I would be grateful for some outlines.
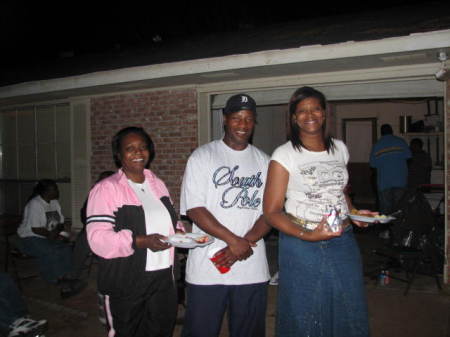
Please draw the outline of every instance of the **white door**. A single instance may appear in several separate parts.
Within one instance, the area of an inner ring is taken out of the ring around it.
[[[371,119],[367,120],[348,120],[344,121],[345,125],[345,133],[344,138],[350,154],[350,162],[367,163],[369,162],[370,152],[373,139],[373,123]]]
[[[356,118],[354,119],[343,119],[343,138],[348,148],[350,156],[349,162],[347,167],[349,172],[349,183],[354,201],[359,206],[374,207],[376,199],[375,188],[374,173],[369,166],[370,151],[376,139],[376,130],[377,120],[374,118]]]

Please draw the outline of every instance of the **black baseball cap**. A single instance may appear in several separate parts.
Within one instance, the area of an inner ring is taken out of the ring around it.
[[[235,95],[230,97],[227,101],[224,109],[223,112],[225,115],[239,111],[244,110],[249,110],[256,114],[256,103],[254,99],[248,95],[246,94],[237,94]]]

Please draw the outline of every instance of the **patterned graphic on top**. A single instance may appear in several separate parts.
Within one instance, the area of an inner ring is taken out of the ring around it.
[[[56,211],[50,211],[46,212],[46,226],[47,230],[51,231],[51,230],[55,229],[57,225],[61,222],[61,218],[58,212]]]
[[[329,161],[325,162],[315,162],[302,165],[297,168],[301,176],[300,180],[302,185],[298,197],[296,204],[296,212],[295,216],[313,222],[319,222],[330,206],[336,206],[338,210],[341,210],[341,218],[346,218],[347,209],[344,196],[342,192],[348,180],[348,174],[345,165],[338,161]]]

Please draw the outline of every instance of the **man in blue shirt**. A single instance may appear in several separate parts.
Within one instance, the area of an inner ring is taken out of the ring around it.
[[[411,152],[406,142],[401,138],[393,135],[392,125],[386,124],[381,125],[381,137],[377,143],[372,147],[370,158],[370,166],[377,169],[377,183],[380,212],[386,214],[395,211],[393,208],[402,196],[407,185],[408,175],[408,168],[407,161],[411,156]]]

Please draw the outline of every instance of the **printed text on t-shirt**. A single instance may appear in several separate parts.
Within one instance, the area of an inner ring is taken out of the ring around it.
[[[238,164],[232,168],[224,166],[219,167],[213,174],[213,181],[215,188],[219,188],[219,186],[226,186],[226,187],[222,195],[222,199],[220,203],[221,207],[226,208],[230,208],[236,205],[237,208],[257,209],[261,202],[261,198],[257,196],[263,184],[261,177],[261,172],[257,172],[255,175],[240,177],[236,174],[240,166]],[[250,188],[256,188],[253,192],[249,191]]]

